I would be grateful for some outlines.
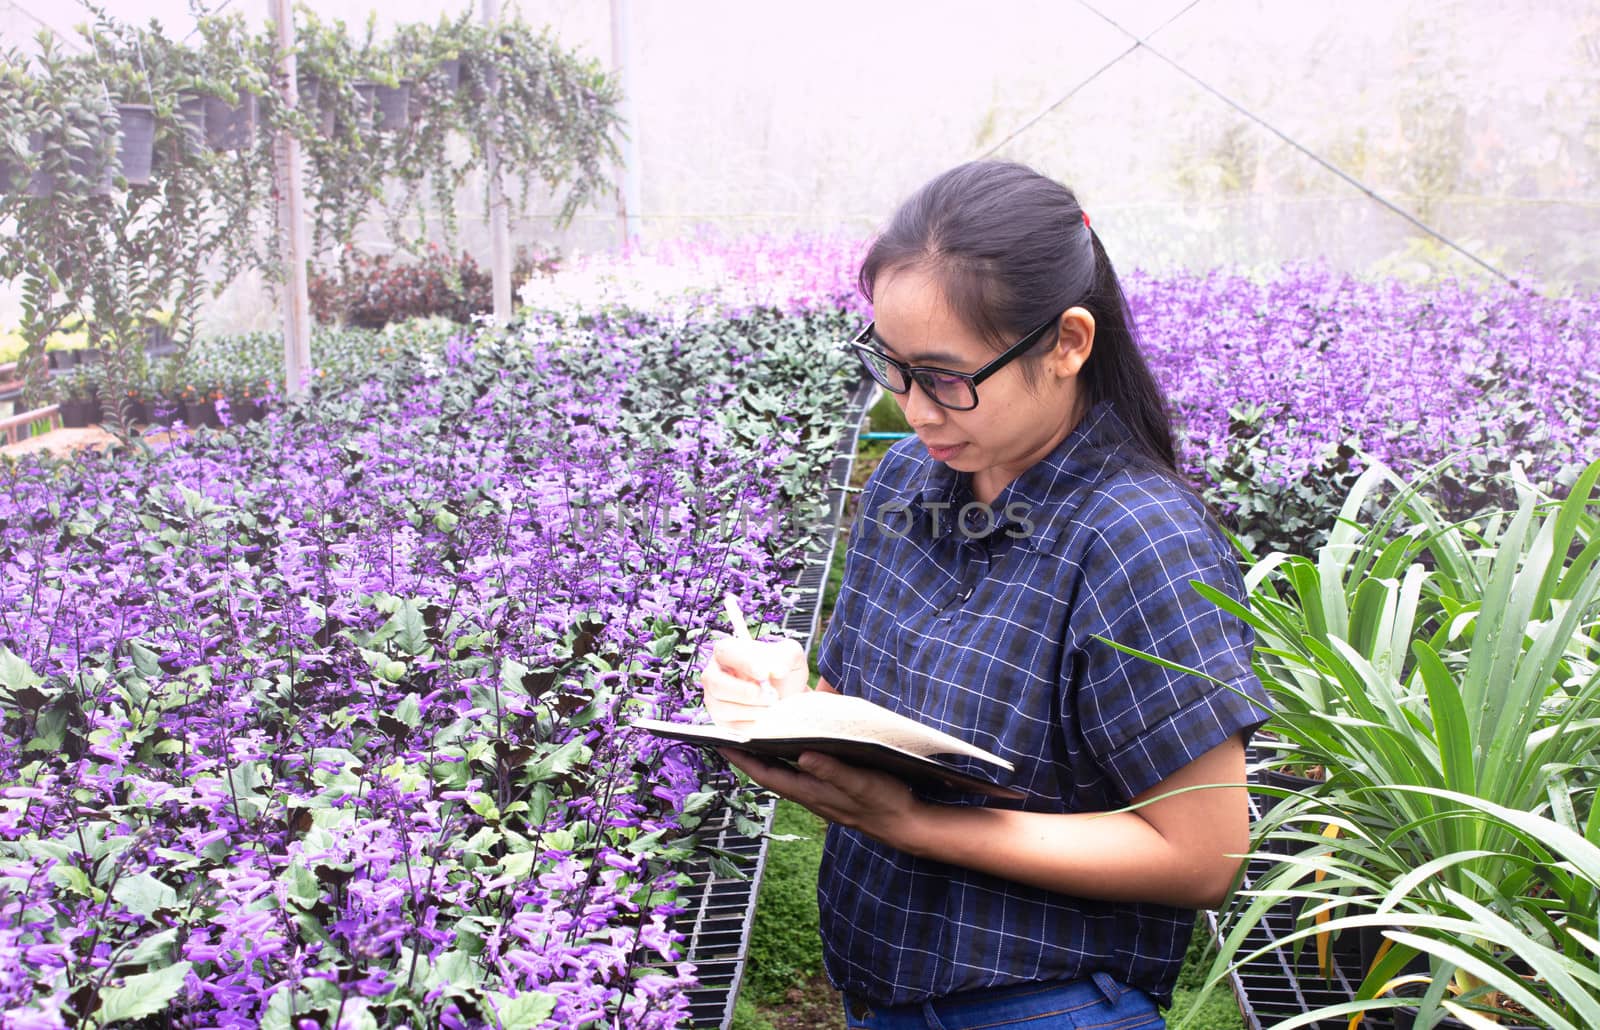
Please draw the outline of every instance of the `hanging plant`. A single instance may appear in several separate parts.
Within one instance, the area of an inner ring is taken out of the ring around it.
[[[310,174],[305,184],[310,212],[313,253],[338,262],[379,195],[383,171],[389,160],[384,140],[377,133],[368,115],[375,101],[364,98],[365,71],[363,51],[369,49],[372,26],[368,26],[369,45],[358,48],[341,21],[323,22],[310,10],[300,10],[297,15],[296,40],[297,70],[302,79],[317,81],[315,121],[303,101],[296,131],[303,145]]]
[[[150,104],[118,104],[117,109],[119,127],[118,138],[118,166],[125,182],[131,186],[148,184],[151,176],[155,130],[155,109]]]
[[[456,198],[474,164],[471,148],[451,145],[467,125],[468,113],[458,94],[463,53],[482,48],[485,32],[465,14],[454,19],[442,18],[436,26],[413,24],[400,26],[391,42],[391,61],[412,81],[409,132],[395,144],[390,172],[400,188],[386,210],[388,234],[413,253],[421,253],[430,239],[429,214],[437,216],[447,252],[455,250],[457,237]],[[405,231],[405,218],[416,217],[415,233]],[[421,202],[425,190],[432,207]]]
[[[24,380],[23,407],[35,407],[44,401],[48,370],[44,341],[74,312],[82,311],[97,291],[97,263],[104,249],[111,203],[109,178],[115,161],[116,119],[101,82],[83,64],[62,55],[51,38],[43,37],[39,53],[32,60],[10,50],[0,77],[0,136],[19,169],[28,170],[27,187],[0,194],[0,219],[15,227],[0,236],[0,275],[21,285],[21,333],[27,345],[18,365]],[[25,140],[26,159],[17,152],[18,140]]]
[[[195,310],[208,281],[206,270],[220,258],[225,277],[248,263],[264,263],[272,254],[271,237],[250,231],[262,214],[272,215],[270,165],[264,143],[253,138],[247,150],[219,154],[197,144],[204,124],[203,96],[225,96],[238,84],[264,94],[266,80],[257,64],[262,51],[238,22],[201,21],[210,51],[187,48],[150,29],[133,28],[101,13],[84,31],[85,53],[67,56],[47,37],[33,58],[10,55],[0,82],[0,157],[18,157],[15,139],[25,140],[28,189],[0,193],[0,216],[17,228],[0,239],[0,273],[20,283],[23,294],[25,405],[43,397],[47,372],[42,342],[70,316],[81,317],[91,347],[104,352],[106,419],[125,433],[134,427],[150,362],[146,347],[151,310],[171,311],[169,330],[180,362],[192,340]]]
[[[273,42],[264,28],[251,31],[239,13],[201,18],[196,24],[203,40],[194,52],[193,71],[181,85],[205,98],[205,129],[214,149],[219,147],[207,164],[209,195],[221,218],[231,226],[224,238],[222,278],[230,279],[248,267],[262,272],[269,282],[276,282],[281,274],[271,133],[286,121],[273,82]]]
[[[20,192],[26,189],[32,177],[32,155],[35,149],[29,138],[34,129],[35,120],[30,105],[26,61],[18,51],[12,48],[0,53],[0,195]]]
[[[483,147],[492,142],[498,153],[503,186],[517,183],[518,210],[526,211],[531,187],[536,180],[562,195],[557,225],[566,225],[578,210],[610,186],[607,165],[619,159],[615,137],[620,128],[618,84],[598,62],[559,47],[547,32],[537,32],[519,19],[498,25],[483,50],[468,63],[475,91],[469,92],[467,126],[476,161],[483,161]]]

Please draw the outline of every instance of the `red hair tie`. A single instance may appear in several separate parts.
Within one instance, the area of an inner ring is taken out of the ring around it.
[[[1085,225],[1086,229],[1090,227],[1090,219],[1086,211],[1081,212],[1084,226]]]

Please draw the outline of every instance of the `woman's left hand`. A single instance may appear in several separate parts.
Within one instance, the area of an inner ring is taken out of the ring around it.
[[[733,765],[747,774],[754,782],[810,810],[827,821],[857,830],[893,847],[904,847],[926,806],[917,800],[906,783],[891,775],[846,763],[819,752],[806,752],[800,757],[798,770],[781,763],[769,762],[747,752],[729,748],[718,750]]]

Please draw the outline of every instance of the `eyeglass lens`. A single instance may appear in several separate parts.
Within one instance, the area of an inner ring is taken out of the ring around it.
[[[976,405],[975,389],[967,378],[959,375],[944,375],[920,369],[912,373],[916,383],[940,405],[957,410],[970,409]],[[891,392],[903,394],[909,390],[911,383],[902,368],[890,362],[883,356],[870,349],[858,347],[857,351],[869,373],[875,380]]]

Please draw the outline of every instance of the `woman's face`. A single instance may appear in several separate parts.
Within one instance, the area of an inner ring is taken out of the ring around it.
[[[1093,346],[1093,317],[1083,308],[1073,308],[1064,315],[1057,345],[1042,357],[1030,355],[1009,363],[977,386],[978,406],[970,411],[954,411],[936,404],[919,385],[893,397],[931,456],[956,470],[971,473],[975,497],[988,503],[1024,470],[1050,453],[1070,432],[1080,418],[1078,372]],[[909,364],[975,372],[997,356],[997,352],[951,310],[939,285],[927,272],[914,267],[885,271],[873,285],[874,316],[879,345],[889,356]],[[1027,381],[1022,366],[1031,361],[1037,371],[1032,384]]]

